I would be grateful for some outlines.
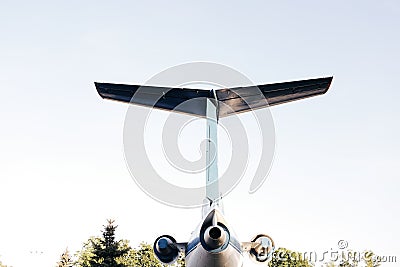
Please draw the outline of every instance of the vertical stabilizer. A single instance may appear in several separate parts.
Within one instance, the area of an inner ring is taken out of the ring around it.
[[[206,196],[208,200],[212,203],[218,201],[220,196],[219,192],[218,175],[218,147],[217,132],[218,122],[217,111],[218,109],[216,100],[211,98],[207,98],[206,117],[206,134],[207,138],[206,155]]]

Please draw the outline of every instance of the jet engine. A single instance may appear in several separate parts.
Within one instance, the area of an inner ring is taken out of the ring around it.
[[[270,259],[275,248],[274,242],[270,236],[264,234],[260,234],[253,238],[253,239],[251,243],[251,248],[249,251],[249,255],[252,260],[258,263],[263,263]]]
[[[226,223],[219,211],[213,210],[208,214],[203,223],[200,229],[199,237],[202,245],[205,250],[211,252],[220,252],[226,249],[229,243],[230,239],[230,234],[228,228],[226,227]]]
[[[159,237],[155,240],[153,247],[154,252],[156,256],[162,263],[167,264],[172,264],[177,260],[179,252],[176,241],[174,238],[168,235],[164,235]]]
[[[205,230],[204,235],[204,242],[209,249],[212,250],[222,247],[226,242],[227,238],[227,235],[225,229],[218,225],[214,226],[210,226]]]

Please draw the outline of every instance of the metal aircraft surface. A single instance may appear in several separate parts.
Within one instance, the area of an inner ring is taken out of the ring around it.
[[[323,94],[327,92],[332,81],[332,77],[321,78],[295,81],[254,86],[212,90],[131,85],[104,83],[95,83],[96,89],[102,98],[161,109],[180,112],[191,115],[204,117],[207,121],[207,132],[208,144],[214,142],[214,146],[208,145],[206,151],[207,168],[206,173],[206,200],[201,221],[188,242],[179,243],[172,237],[168,235],[161,236],[156,239],[153,248],[156,256],[163,264],[172,264],[177,260],[180,250],[185,256],[185,263],[187,267],[220,267],[225,266],[234,267],[243,265],[243,254],[248,253],[251,259],[258,263],[266,263],[271,257],[274,247],[274,242],[268,235],[262,234],[257,235],[249,242],[239,242],[224,218],[218,184],[217,151],[217,129],[218,119],[239,112],[244,112]],[[196,100],[189,105],[180,105],[188,100]]]

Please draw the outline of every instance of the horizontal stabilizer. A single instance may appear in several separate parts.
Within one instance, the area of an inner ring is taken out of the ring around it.
[[[206,116],[206,99],[209,98],[218,100],[218,117],[220,118],[233,114],[257,109],[302,99],[326,93],[332,81],[333,76],[332,77],[321,78],[287,82],[244,87],[213,90],[148,86],[131,85],[107,83],[95,83],[96,88],[101,97],[108,99],[167,110],[181,112],[191,115]]]
[[[173,111],[186,113],[191,115],[206,116],[206,99],[212,97],[212,90],[206,90],[182,88],[172,88],[153,86],[125,85],[127,84],[98,83],[95,83],[96,88],[101,97],[108,99],[144,106]]]
[[[326,93],[332,81],[332,77],[325,78],[322,78],[296,81],[245,87],[240,87],[229,89],[216,90],[217,99],[225,105],[220,105],[219,112],[219,117],[223,117],[235,113],[243,112],[247,111],[285,103],[288,102],[302,99]]]

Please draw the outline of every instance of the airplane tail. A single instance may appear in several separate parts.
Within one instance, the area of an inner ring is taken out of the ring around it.
[[[215,90],[164,87],[154,86],[147,86],[106,83],[95,83],[96,88],[100,96],[104,98],[144,106],[171,111],[184,113],[190,115],[205,117],[207,116],[207,99],[216,100],[217,112],[217,119],[234,114],[281,104],[306,98],[323,94],[327,92],[332,81],[332,77],[321,78],[278,83],[253,86],[231,88]],[[188,100],[194,101],[189,105],[180,105]]]
[[[106,83],[95,83],[96,88],[100,96],[104,98],[138,105],[182,113],[190,115],[203,117],[207,119],[207,135],[208,143],[207,147],[206,194],[206,200],[208,203],[202,211],[206,213],[211,208],[216,205],[222,205],[219,201],[221,196],[220,195],[218,183],[217,152],[217,125],[219,119],[234,114],[281,104],[323,94],[327,92],[332,81],[333,77],[320,78],[294,81],[262,85],[211,90],[150,86],[146,86]],[[189,100],[191,105],[180,105]]]

